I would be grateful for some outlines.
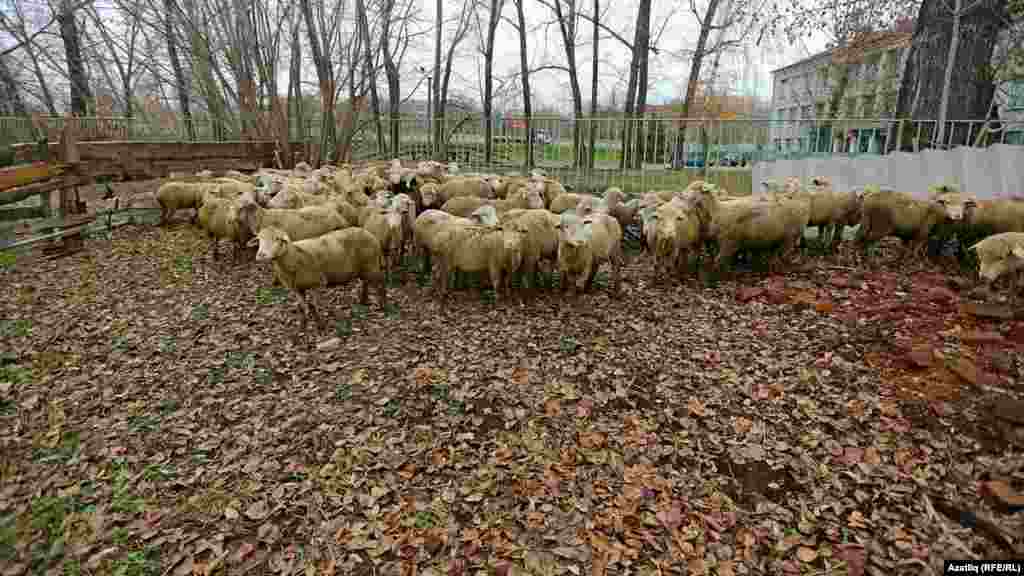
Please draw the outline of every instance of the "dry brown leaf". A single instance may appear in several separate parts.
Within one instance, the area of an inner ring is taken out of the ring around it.
[[[718,563],[718,576],[735,576],[735,562],[732,560],[723,560]]]
[[[865,450],[863,459],[865,463],[875,466],[879,465],[881,463],[881,459],[880,455],[878,451],[875,447],[869,447]]]
[[[810,563],[814,561],[818,556],[818,552],[814,549],[804,546],[800,546],[797,550],[796,554],[798,559],[802,562],[806,563]]]
[[[545,414],[549,417],[555,418],[561,414],[561,410],[560,401],[555,398],[551,398],[546,401],[544,405],[545,407]]]
[[[526,386],[529,382],[529,371],[525,368],[521,367],[517,367],[512,373],[511,377],[511,381],[514,385],[519,386]]]
[[[689,400],[687,405],[689,414],[695,416],[701,417],[705,416],[706,410],[705,406],[699,399],[692,397]]]
[[[429,385],[433,379],[434,375],[434,372],[432,368],[425,366],[419,366],[414,371],[414,381],[418,387],[423,387]]]
[[[736,417],[733,421],[733,427],[736,434],[740,435],[744,435],[748,433],[752,427],[753,421],[747,418],[743,417]]]
[[[862,529],[866,528],[866,519],[860,511],[855,510],[850,513],[848,517],[848,525],[853,528],[857,528]]]

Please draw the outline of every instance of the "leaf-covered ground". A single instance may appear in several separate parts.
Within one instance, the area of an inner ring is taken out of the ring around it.
[[[979,316],[948,273],[933,267],[851,267],[820,258],[784,276],[742,274],[732,281],[651,286],[646,257],[633,257],[618,300],[603,289],[572,301],[553,295],[497,305],[474,290],[457,291],[443,311],[413,279],[389,291],[390,308],[355,306],[356,286],[320,291],[316,302],[332,318],[325,330],[302,332],[295,298],[271,284],[270,267],[209,260],[206,241],[187,224],[162,228],[126,226],[74,256],[52,261],[27,258],[0,272],[0,562],[3,573],[162,574],[266,573],[361,574],[940,574],[942,558],[1023,556],[1021,515],[999,512],[977,493],[979,480],[1000,480],[1017,493],[1024,478],[1019,404],[1024,388],[1024,321]],[[945,509],[973,512],[996,528],[994,535],[950,520]]]

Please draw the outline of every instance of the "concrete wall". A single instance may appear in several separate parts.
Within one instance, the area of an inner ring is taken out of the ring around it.
[[[852,157],[810,158],[798,160],[778,160],[771,162],[759,162],[752,167],[752,194],[762,194],[761,180],[774,178],[780,180],[792,176],[799,177],[805,184],[813,175],[830,177],[834,190],[842,191],[869,184],[887,185],[897,190],[909,192],[917,197],[926,198],[929,185],[949,182],[958,184],[961,190],[983,198],[1024,196],[1024,146],[996,144],[986,148],[959,147],[951,151],[927,149],[919,153],[895,152],[882,156],[875,155]]]

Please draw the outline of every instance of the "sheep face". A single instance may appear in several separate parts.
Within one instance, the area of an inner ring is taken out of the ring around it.
[[[472,212],[470,219],[484,226],[496,226],[498,222],[497,213],[495,207],[492,205],[484,205]]]
[[[438,199],[438,188],[436,184],[432,183],[427,183],[420,187],[420,195],[422,203],[426,207],[434,206]]]
[[[277,228],[269,227],[261,230],[257,236],[248,242],[248,246],[258,245],[258,250],[254,260],[258,261],[268,261],[273,260],[283,254],[290,242],[290,240],[285,232]]]
[[[414,203],[412,199],[408,194],[401,193],[394,196],[391,202],[391,206],[400,213],[407,214],[411,217],[415,217],[414,210]]]
[[[488,178],[487,177],[487,181],[496,196],[503,196],[504,190],[506,183],[503,179],[497,176],[492,176]]]
[[[542,209],[545,207],[543,193],[543,183],[538,187],[532,184],[528,188],[526,194],[527,205],[529,209]]]
[[[374,195],[372,200],[375,205],[381,207],[386,207],[392,202],[392,197],[390,193],[386,191],[379,191]]]
[[[589,242],[592,237],[593,231],[593,222],[579,218],[572,214],[563,213],[559,226],[560,234],[560,240],[564,243],[574,248],[579,248],[584,246]]]
[[[946,213],[947,218],[956,222],[963,220],[968,216],[969,209],[968,204],[972,210],[975,205],[975,201],[971,198],[959,193],[953,192],[948,193],[940,193],[933,196],[933,200],[943,207]]]

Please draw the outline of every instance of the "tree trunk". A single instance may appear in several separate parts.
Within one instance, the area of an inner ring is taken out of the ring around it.
[[[494,149],[493,142],[493,65],[496,31],[504,4],[504,0],[491,0],[484,56],[485,60],[483,107],[483,114],[485,122],[485,165],[492,166]]]
[[[291,80],[290,94],[294,96],[295,106],[295,120],[297,124],[297,139],[304,142],[307,138],[306,125],[304,114],[303,95],[301,89],[301,70],[302,56],[300,36],[300,21],[295,21],[292,26],[290,76]],[[286,166],[291,167],[294,159],[290,156],[286,161]],[[289,140],[291,138],[289,129]]]
[[[441,102],[441,55],[442,49],[441,45],[443,21],[443,8],[444,0],[436,0],[435,37],[434,69],[433,100],[433,111],[435,118],[431,118],[434,150],[431,151],[435,160],[443,160],[438,157],[438,150],[442,128],[440,123],[436,117],[439,115]]]
[[[993,50],[1000,32],[1004,29],[1007,18],[1008,0],[980,0],[961,15],[955,49],[953,37],[954,18],[949,18],[941,0],[924,0],[920,8],[897,99],[896,117],[918,120],[935,120],[943,116],[942,101],[946,101],[944,120],[979,120],[987,118],[990,103],[996,88],[990,64]],[[951,146],[968,145],[969,124],[958,123],[946,139]],[[956,58],[947,76],[946,59],[954,49]],[[903,129],[904,136],[912,138],[916,133],[916,128],[908,126]],[[903,145],[890,138],[886,148],[890,150]]]
[[[87,116],[90,96],[87,73],[81,51],[79,34],[73,6],[70,0],[63,0],[57,20],[60,24],[60,33],[64,45],[69,75],[71,112],[75,115],[81,117]]]
[[[637,105],[640,100],[637,96],[640,91],[646,93],[646,72],[642,72],[649,52],[649,31],[651,7],[651,0],[639,0],[634,39],[631,53],[630,71],[625,104],[625,129],[623,133],[622,148],[622,155],[620,161],[620,168],[634,167],[639,164],[633,153],[633,142],[639,138],[639,128],[637,120]],[[641,79],[645,82],[644,86],[639,86]]]
[[[676,152],[673,164],[674,169],[684,168],[686,164],[685,149],[686,134],[691,107],[697,92],[703,60],[706,55],[708,39],[720,0],[710,0],[701,25],[701,29],[691,63],[691,67],[682,109],[682,124],[677,135]]]
[[[377,145],[378,154],[383,154],[385,150],[384,132],[380,117],[380,105],[377,87],[377,75],[370,38],[368,19],[364,0],[356,0],[357,21],[362,39],[364,54],[364,64],[368,77],[372,111],[373,112],[377,138]]]
[[[318,77],[322,106],[321,144],[319,157],[314,159],[314,163],[319,166],[324,155],[331,157],[337,155],[337,148],[335,117],[335,92],[334,71],[332,62],[322,51],[318,35],[318,31],[312,12],[310,0],[299,0],[304,15],[311,52]]]
[[[27,109],[18,86],[8,66],[6,57],[0,57],[0,88],[3,94],[3,113],[18,116],[28,116]]]
[[[389,134],[391,154],[394,158],[400,158],[400,79],[398,67],[391,52],[390,39],[390,28],[393,16],[394,6],[394,0],[385,0],[381,41],[381,47],[383,54],[385,72],[388,84],[389,104]]]
[[[582,95],[579,82],[575,48],[577,32],[577,18],[575,0],[565,0],[569,11],[564,15],[561,5],[563,0],[554,0],[553,2],[565,51],[573,103],[574,117],[578,118],[582,117]],[[573,132],[573,148],[575,152],[573,162],[574,168],[579,166],[581,158],[580,149],[582,144],[581,131],[581,126],[579,122],[575,122]]]
[[[534,165],[534,153],[531,123],[532,116],[527,47],[527,36],[523,6],[524,0],[514,0],[516,7],[519,32],[521,73],[526,134],[526,153],[525,169],[529,171]]]
[[[196,136],[191,113],[189,86],[182,67],[178,52],[178,45],[173,22],[178,14],[178,8],[174,0],[164,0],[164,30],[167,47],[168,55],[175,82],[175,89],[188,140],[194,141]]]
[[[598,128],[597,122],[599,54],[599,7],[600,0],[593,0],[594,15],[593,20],[593,40],[592,69],[591,96],[588,159],[588,167],[591,171],[595,168],[597,132]]]

